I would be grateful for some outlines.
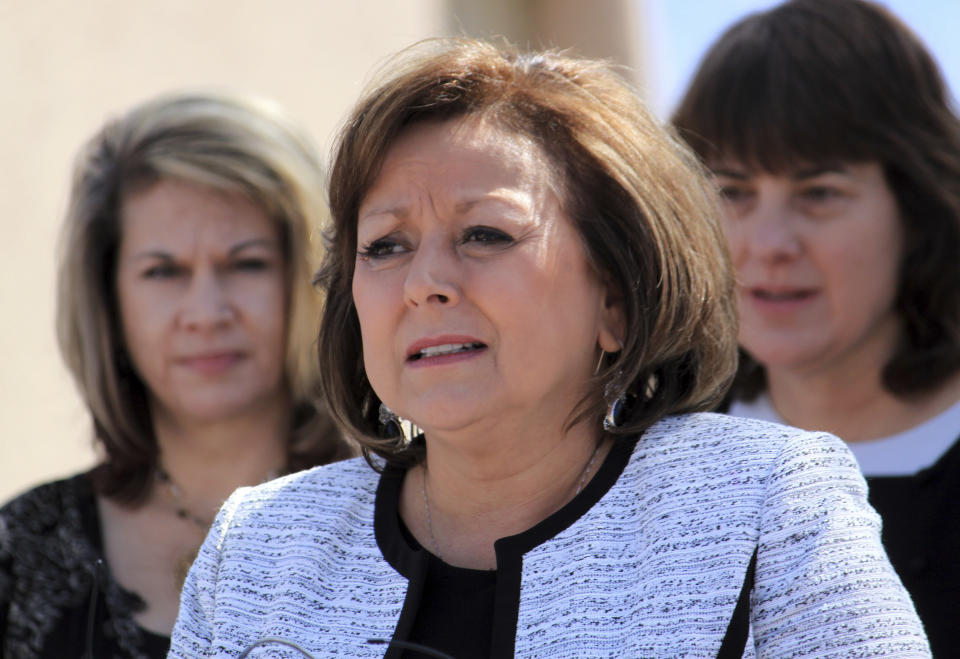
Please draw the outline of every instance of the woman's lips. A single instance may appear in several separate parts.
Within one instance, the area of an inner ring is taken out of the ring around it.
[[[753,306],[762,310],[774,311],[790,311],[806,305],[818,295],[817,289],[807,288],[768,288],[754,287],[742,289],[742,291]]]
[[[808,299],[814,295],[813,290],[799,290],[775,291],[760,289],[752,289],[749,294],[760,300],[768,302],[790,302]]]
[[[219,374],[231,368],[243,358],[242,352],[226,352],[224,353],[212,353],[179,358],[176,362],[186,368],[205,375]]]
[[[444,336],[420,340],[408,346],[406,364],[413,367],[434,366],[455,363],[476,357],[487,349],[486,344],[472,337],[464,336]]]
[[[413,356],[407,360],[407,365],[414,368],[421,367],[447,365],[471,359],[478,356],[486,351],[487,347],[481,343],[476,343],[458,350],[444,351],[437,353],[420,354],[419,356]]]

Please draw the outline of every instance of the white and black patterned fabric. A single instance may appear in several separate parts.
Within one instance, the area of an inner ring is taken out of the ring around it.
[[[591,483],[562,510],[523,534],[499,540],[489,655],[496,657],[716,657],[739,595],[752,553],[758,550],[746,657],[928,657],[929,649],[912,603],[881,548],[879,518],[866,502],[866,485],[844,443],[829,435],[710,413],[671,417],[654,425],[628,450],[612,451]],[[234,657],[260,638],[276,637],[295,642],[317,656],[380,657],[385,649],[366,640],[375,638],[406,640],[429,601],[420,600],[425,567],[433,558],[399,533],[396,494],[401,475],[389,470],[381,477],[359,459],[302,472],[258,487],[240,490],[225,504],[186,582],[170,657]],[[295,650],[268,644],[252,650],[250,657],[299,657]]]

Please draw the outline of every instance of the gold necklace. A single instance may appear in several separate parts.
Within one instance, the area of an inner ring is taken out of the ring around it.
[[[167,489],[174,506],[174,513],[179,518],[192,523],[205,532],[209,529],[213,522],[214,516],[204,517],[192,511],[185,503],[182,490],[162,465],[158,464],[156,471],[156,480]],[[278,470],[271,470],[260,482],[261,484],[275,478],[279,475]]]
[[[426,490],[426,479],[427,471],[426,464],[424,461],[423,470],[423,475],[421,483],[421,489],[425,512],[427,528],[433,547],[435,555],[442,561],[444,560],[441,554],[439,545],[435,536],[432,525],[431,512],[429,501]],[[583,489],[597,457],[600,451],[603,441],[599,441],[597,445],[584,469],[578,484],[574,497],[578,496]]]
[[[204,517],[192,511],[186,506],[181,488],[172,478],[162,465],[158,464],[156,470],[156,480],[167,490],[174,505],[174,512],[177,517],[194,525],[205,535],[213,522],[213,517]],[[188,572],[199,552],[202,544],[197,544],[181,553],[176,559],[173,569],[175,583],[178,590],[182,589]],[[275,478],[279,475],[277,470],[271,470],[261,482],[262,483]]]
[[[162,465],[158,465],[156,471],[156,476],[157,480],[168,492],[174,506],[174,512],[177,517],[183,520],[191,522],[202,530],[207,531],[213,522],[213,517],[202,517],[188,508],[184,502],[182,491],[178,484],[174,481]]]

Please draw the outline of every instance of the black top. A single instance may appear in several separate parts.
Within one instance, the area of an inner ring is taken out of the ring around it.
[[[434,648],[440,649],[461,659],[485,659],[491,656],[491,634],[494,626],[495,598],[497,582],[496,571],[472,570],[450,566],[432,554],[428,558],[428,563],[421,596],[421,604],[409,635],[409,640]],[[422,653],[408,650],[403,657],[418,658],[428,656]]]
[[[935,657],[960,657],[960,437],[951,448],[932,466],[910,476],[886,477],[868,477],[869,500],[883,519],[882,539],[891,561],[912,597],[925,628]]]
[[[146,606],[141,598],[119,586],[110,573],[103,554],[101,524],[95,498],[88,474],[79,474],[71,478],[42,485],[10,501],[0,511],[0,656],[19,659],[80,657],[138,659],[159,659],[165,657],[169,648],[169,638],[144,630],[131,617]]]
[[[869,489],[868,500],[882,518],[882,542],[893,566],[910,594],[929,640],[934,657],[960,657],[960,536],[960,436],[952,446],[931,466],[910,476],[866,476]],[[729,411],[733,397],[729,395],[717,410],[725,413]]]
[[[399,492],[404,473],[401,469],[388,469],[379,482],[376,499],[375,534],[383,556],[396,570],[410,580],[405,601],[393,636],[394,640],[413,642],[461,659],[513,656],[519,605],[523,554],[560,533],[587,512],[615,483],[628,463],[637,440],[617,440],[594,477],[579,494],[557,512],[525,532],[496,540],[497,567],[495,571],[472,570],[450,566],[423,548],[406,529],[398,513]],[[420,659],[439,656],[395,647],[387,652],[386,659]]]
[[[398,512],[399,493],[404,474],[401,469],[388,469],[380,480],[376,497],[375,530],[378,544],[386,560],[410,581],[403,607],[392,640],[402,642],[388,650],[386,659],[415,659],[434,658],[479,659],[513,657],[519,604],[523,555],[566,529],[591,508],[617,481],[627,464],[637,442],[637,438],[617,441],[590,483],[560,510],[525,532],[496,540],[497,569],[492,571],[467,569],[451,566],[423,548],[405,526]],[[718,658],[742,657],[749,632],[749,598],[757,556],[755,550],[733,615],[725,635]]]

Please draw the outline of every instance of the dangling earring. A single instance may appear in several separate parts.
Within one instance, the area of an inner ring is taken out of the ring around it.
[[[379,435],[385,439],[392,439],[403,438],[403,429],[399,417],[383,403],[381,402],[378,413],[379,425]]]
[[[622,394],[616,398],[610,406],[607,414],[603,421],[603,428],[607,431],[611,431],[617,428],[622,419],[625,403],[625,394]]]
[[[606,416],[603,421],[603,428],[607,431],[612,431],[620,425],[624,412],[626,397],[626,393],[621,393],[610,405]],[[626,346],[620,339],[616,339],[622,352]],[[601,352],[601,358],[604,355]]]

